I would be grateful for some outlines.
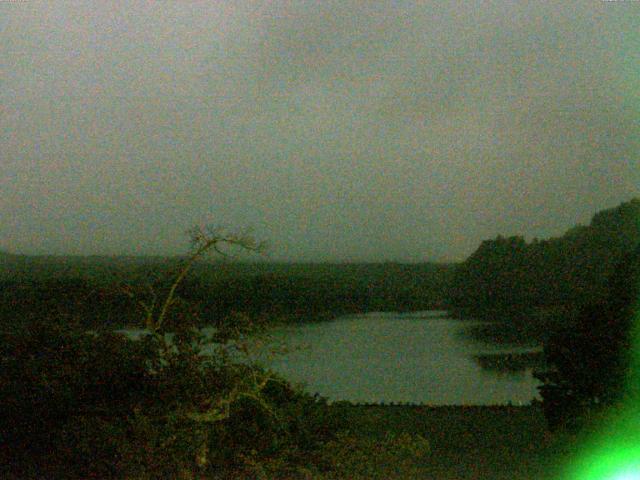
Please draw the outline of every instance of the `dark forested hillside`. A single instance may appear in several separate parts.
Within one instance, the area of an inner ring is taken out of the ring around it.
[[[541,391],[544,402],[544,410],[550,425],[554,427],[563,424],[579,425],[592,411],[627,400],[636,403],[638,396],[638,378],[634,339],[634,318],[637,312],[640,289],[640,244],[634,251],[623,256],[609,278],[606,299],[583,306],[575,320],[556,330],[545,343],[545,354],[550,370],[537,373],[538,378],[544,382]]]
[[[524,312],[536,309],[586,305],[603,301],[607,293],[607,281],[622,258],[640,244],[640,199],[636,198],[613,208],[596,213],[588,226],[576,226],[560,237],[539,241],[527,242],[521,237],[501,237],[484,241],[474,253],[456,269],[450,292],[450,300],[453,307],[463,314],[481,316],[497,312]]]

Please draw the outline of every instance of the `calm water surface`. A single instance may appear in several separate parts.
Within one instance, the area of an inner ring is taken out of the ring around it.
[[[540,383],[532,377],[531,369],[513,373],[502,373],[482,369],[474,359],[474,355],[492,352],[525,352],[533,349],[505,349],[465,337],[464,330],[471,324],[446,318],[446,312],[414,312],[409,314],[389,313],[371,313],[362,315],[342,317],[334,321],[279,328],[272,334],[276,340],[285,344],[293,350],[269,362],[272,368],[294,383],[303,383],[310,393],[318,393],[332,401],[347,400],[354,402],[399,402],[426,403],[435,405],[456,404],[480,405],[484,404],[527,403],[538,397],[536,386]]]

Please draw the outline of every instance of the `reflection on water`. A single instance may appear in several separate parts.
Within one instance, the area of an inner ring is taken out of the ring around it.
[[[346,316],[332,322],[316,323],[279,328],[274,334],[274,339],[291,347],[291,351],[268,362],[272,368],[294,383],[304,383],[308,391],[325,396],[334,401],[347,400],[354,402],[397,402],[426,403],[435,405],[454,404],[484,404],[527,403],[537,396],[538,381],[531,376],[531,369],[524,361],[519,369],[482,368],[478,358],[490,364],[489,353],[526,354],[537,350],[518,348],[497,350],[490,345],[460,334],[461,329],[468,328],[469,323],[448,319],[445,312],[413,312],[408,314],[390,313],[376,313]]]
[[[494,352],[474,355],[474,359],[483,369],[501,373],[512,373],[523,372],[530,368],[537,370],[546,370],[546,363],[544,353],[542,349],[534,350],[522,352]]]

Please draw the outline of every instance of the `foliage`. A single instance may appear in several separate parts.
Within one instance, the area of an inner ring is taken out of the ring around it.
[[[388,431],[383,438],[367,437],[352,434],[346,431],[337,435],[336,439],[328,442],[324,449],[325,461],[329,469],[337,478],[366,479],[415,478],[420,477],[420,463],[427,460],[431,452],[430,444],[425,438],[418,434],[401,433],[397,434]]]
[[[251,361],[251,343],[246,334],[256,329],[247,317],[235,315],[206,334],[193,326],[188,309],[177,295],[178,287],[198,258],[210,250],[225,254],[224,245],[257,252],[260,246],[247,236],[224,235],[212,230],[194,230],[194,250],[174,272],[172,281],[159,290],[151,283],[148,298],[139,299],[129,290],[144,312],[145,333],[136,341],[108,330],[86,331],[80,318],[74,324],[68,316],[44,315],[27,324],[24,330],[4,333],[0,343],[0,405],[3,411],[0,428],[0,464],[4,465],[3,476],[18,478],[191,478],[203,475],[213,477],[265,464],[272,468],[289,468],[331,437],[335,422],[326,415],[326,401],[302,393]]]
[[[601,409],[621,401],[625,396],[634,393],[629,391],[630,368],[633,355],[638,353],[632,351],[632,336],[634,313],[640,293],[640,246],[635,251],[627,255],[621,260],[609,281],[608,295],[605,302],[590,305],[583,308],[577,321],[568,324],[549,339],[544,346],[548,363],[553,366],[552,370],[538,373],[538,378],[543,381],[541,392],[546,416],[551,428],[563,425],[577,426]]]
[[[220,263],[199,261],[192,265],[191,273],[177,286],[168,328],[187,319],[191,324],[214,325],[238,313],[248,316],[254,320],[285,319],[292,321],[334,317],[338,314],[381,310],[402,311],[441,308],[444,304],[447,285],[453,271],[452,265],[414,264],[334,264]],[[0,270],[0,330],[17,328],[16,317],[23,323],[52,312],[75,318],[87,328],[102,326],[122,327],[139,324],[140,316],[146,314],[139,302],[153,303],[153,294],[164,299],[173,278],[166,275],[158,275],[158,271],[177,271],[181,264],[175,259],[160,260],[142,259],[137,263],[123,259],[43,259],[28,257],[19,269]]]
[[[635,198],[614,208],[597,212],[588,226],[576,226],[565,233],[562,237],[528,243],[521,237],[499,237],[484,242],[456,271],[451,285],[450,300],[452,307],[463,316],[471,315],[493,319],[504,319],[497,337],[526,337],[544,341],[546,361],[553,368],[536,374],[543,383],[541,390],[547,420],[552,427],[562,424],[576,423],[604,405],[608,405],[621,398],[629,367],[632,307],[638,295],[640,235],[640,199]],[[486,336],[492,333],[478,332]]]
[[[607,294],[607,281],[622,258],[640,244],[640,199],[633,199],[612,209],[602,211],[593,216],[590,226],[578,226],[566,232],[562,237],[528,243],[521,237],[498,237],[493,240],[484,241],[476,251],[457,268],[451,285],[450,300],[452,307],[464,313],[476,316],[494,316],[497,312],[501,316],[528,317],[533,309],[554,308],[561,306],[583,306],[593,303],[604,302]]]

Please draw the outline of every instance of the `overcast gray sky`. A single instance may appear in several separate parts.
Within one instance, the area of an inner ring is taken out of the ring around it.
[[[587,223],[593,213],[639,195],[640,171],[640,1],[491,2],[434,2],[338,0],[262,1],[223,0],[200,2],[0,2],[1,106],[0,183],[0,247],[18,253],[123,254],[182,253],[187,246],[184,231],[198,222],[253,228],[257,237],[270,241],[273,260],[460,260],[472,252],[483,238],[515,234],[542,238],[560,234],[576,223]]]

